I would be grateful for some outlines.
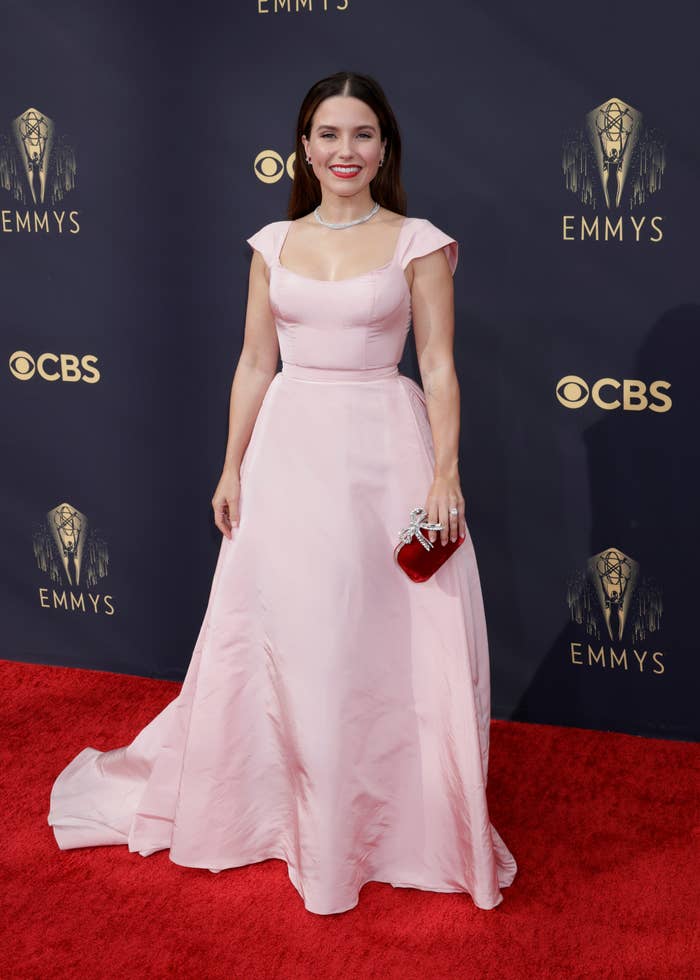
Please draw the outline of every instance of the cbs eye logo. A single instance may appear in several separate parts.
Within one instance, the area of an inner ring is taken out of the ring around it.
[[[642,411],[647,410],[659,413],[667,412],[672,407],[672,399],[664,392],[671,388],[670,381],[656,380],[647,385],[642,381],[634,379],[619,380],[608,378],[599,379],[590,386],[582,377],[570,375],[560,379],[556,386],[556,397],[563,406],[570,409],[580,409],[590,400],[598,407],[604,410]]]
[[[100,379],[100,373],[95,364],[97,360],[97,355],[85,355],[80,358],[73,354],[62,354],[44,353],[35,358],[26,351],[15,351],[9,357],[9,368],[12,376],[21,381],[28,381],[36,375],[46,381],[57,381],[72,382],[83,381],[89,384],[97,383]]]
[[[263,183],[272,184],[278,182],[286,173],[293,181],[296,152],[292,152],[287,158],[286,163],[283,158],[277,151],[267,149],[259,152],[254,161],[254,174]]]

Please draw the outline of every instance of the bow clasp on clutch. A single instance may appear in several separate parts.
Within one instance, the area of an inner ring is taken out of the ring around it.
[[[434,547],[434,543],[421,533],[421,529],[440,531],[444,525],[438,522],[430,522],[423,520],[427,516],[427,512],[423,507],[419,507],[412,510],[410,517],[410,524],[399,532],[399,537],[402,542],[408,544],[412,539],[414,535],[426,550],[430,550]]]

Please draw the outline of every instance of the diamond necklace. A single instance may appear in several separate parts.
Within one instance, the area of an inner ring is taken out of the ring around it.
[[[346,222],[333,223],[327,221],[320,216],[319,209],[320,205],[315,208],[313,214],[317,221],[327,227],[334,229],[341,229],[367,221],[376,213],[380,206],[378,202],[375,202],[373,208],[365,216]]]

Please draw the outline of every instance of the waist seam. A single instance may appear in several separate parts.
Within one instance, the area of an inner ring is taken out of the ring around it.
[[[288,362],[282,362],[282,375],[293,379],[330,382],[339,381],[369,381],[398,376],[399,372],[397,364],[388,365],[370,368],[326,368],[298,365]]]

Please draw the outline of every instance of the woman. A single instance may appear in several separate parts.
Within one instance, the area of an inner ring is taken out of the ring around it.
[[[167,847],[173,863],[219,871],[270,858],[281,858],[307,909],[320,915],[346,911],[358,904],[360,887],[369,880],[436,891],[466,892],[478,908],[495,908],[517,871],[515,860],[490,822],[486,800],[490,712],[489,656],[479,575],[466,523],[458,470],[459,392],[453,361],[453,285],[458,243],[425,219],[406,217],[400,178],[400,139],[396,120],[378,83],[364,76],[341,72],[313,85],[300,109],[290,220],[271,222],[253,235],[245,340],[232,385],[229,433],[223,472],[212,501],[215,521],[223,535],[209,602],[181,693],[126,747],[105,752],[86,747],[60,774],[53,788],[48,821],[61,848],[123,843],[144,856]],[[440,547],[459,534],[466,540],[425,583],[413,583],[393,559],[399,532],[419,505],[440,528]],[[424,390],[397,371],[412,319]]]

